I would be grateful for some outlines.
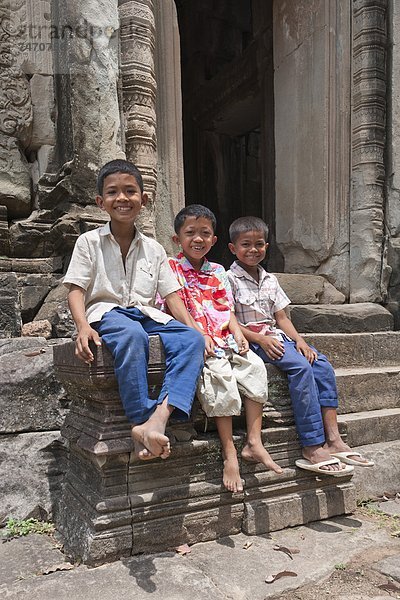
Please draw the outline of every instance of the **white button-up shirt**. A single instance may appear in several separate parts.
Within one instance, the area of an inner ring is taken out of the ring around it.
[[[99,321],[104,313],[117,306],[139,308],[142,313],[160,323],[166,323],[173,318],[154,307],[157,293],[163,298],[181,288],[169,265],[165,251],[159,243],[137,231],[128,251],[124,265],[120,247],[111,232],[109,222],[103,227],[84,233],[77,239],[69,266],[63,282],[67,286],[74,284],[86,290],[85,299],[86,317],[89,323]]]

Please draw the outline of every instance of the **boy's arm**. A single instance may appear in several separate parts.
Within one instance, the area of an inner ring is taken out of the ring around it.
[[[93,362],[94,358],[89,346],[89,340],[93,340],[97,346],[101,346],[101,340],[97,332],[91,327],[86,318],[84,298],[85,293],[84,289],[74,284],[71,284],[68,296],[68,304],[77,329],[78,335],[76,341],[76,355],[82,360],[87,363]]]
[[[296,348],[299,353],[303,354],[309,363],[312,364],[317,358],[317,354],[306,342],[297,331],[290,319],[287,316],[284,310],[279,310],[273,315],[276,321],[277,327],[281,330],[296,343]]]
[[[229,324],[229,329],[233,335],[238,346],[239,354],[242,355],[249,351],[249,345],[245,335],[243,335],[242,327],[240,326],[234,313],[232,311],[231,314]]]

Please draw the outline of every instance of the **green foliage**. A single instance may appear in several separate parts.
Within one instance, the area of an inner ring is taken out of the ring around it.
[[[9,518],[6,523],[6,537],[18,537],[25,536],[31,533],[51,535],[55,529],[53,523],[38,521],[37,519],[31,518],[25,520],[21,520]]]
[[[337,570],[342,571],[346,570],[346,565],[343,563],[339,563],[334,566],[334,568]]]

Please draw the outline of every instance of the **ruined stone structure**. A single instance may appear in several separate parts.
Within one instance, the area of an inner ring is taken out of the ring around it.
[[[34,502],[46,496],[46,509],[56,504],[58,524],[65,534],[70,552],[93,564],[152,548],[153,537],[169,527],[171,538],[157,540],[165,547],[173,541],[194,541],[240,531],[259,533],[352,510],[355,500],[353,482],[318,481],[293,469],[298,450],[284,378],[269,367],[272,406],[266,407],[264,423],[270,451],[286,469],[283,481],[253,467],[244,468],[245,496],[237,500],[221,488],[218,438],[198,420],[196,438],[178,443],[168,469],[158,461],[144,468],[133,459],[127,424],[119,404],[109,355],[99,355],[92,370],[75,362],[71,348],[43,338],[69,338],[73,329],[61,280],[77,235],[104,222],[104,214],[94,205],[96,171],[112,158],[127,157],[141,168],[150,201],[139,222],[142,231],[159,239],[170,253],[173,215],[186,203],[203,202],[215,212],[220,226],[213,257],[228,266],[227,231],[230,221],[246,213],[261,216],[271,225],[269,270],[280,272],[282,284],[294,302],[291,318],[302,332],[320,332],[316,344],[330,355],[337,370],[341,400],[341,425],[351,445],[374,447],[376,461],[384,455],[385,467],[355,486],[372,494],[388,488],[382,474],[391,460],[398,472],[400,372],[399,362],[400,330],[400,90],[397,75],[400,67],[400,4],[395,0],[89,0],[0,0],[0,339],[2,380],[0,444],[5,463],[11,465],[0,495],[6,496],[5,513],[17,505],[22,480],[31,483],[34,473],[55,473],[56,481],[39,487]],[[58,503],[63,460],[50,460],[49,444],[59,452],[56,432],[72,400],[63,433],[68,463],[62,503]],[[54,344],[59,381],[55,379],[50,346]],[[159,373],[163,364],[157,349],[152,353]],[[36,454],[27,456],[26,448],[35,448]],[[10,485],[14,471],[20,481]],[[238,449],[244,437],[239,431]]]
[[[322,275],[351,303],[372,302],[387,305],[398,326],[400,221],[398,171],[397,48],[399,9],[394,0],[298,0],[288,3],[270,0],[198,0],[90,0],[84,3],[43,0],[1,0],[1,24],[0,217],[1,287],[9,305],[16,309],[14,319],[2,317],[4,335],[19,335],[23,322],[50,319],[53,337],[69,331],[64,315],[56,313],[54,294],[45,302],[47,293],[56,286],[78,234],[104,221],[94,204],[96,170],[108,159],[125,156],[140,165],[151,200],[140,224],[144,231],[155,236],[172,252],[170,237],[173,214],[185,203],[203,202],[216,212],[220,225],[215,255],[228,265],[227,226],[233,218],[249,212],[263,217],[271,224],[271,270]],[[36,281],[40,268],[29,259],[53,259],[53,268],[46,263],[47,280]]]

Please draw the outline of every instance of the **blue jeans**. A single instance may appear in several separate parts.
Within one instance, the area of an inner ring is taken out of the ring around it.
[[[103,315],[101,321],[92,324],[113,356],[115,373],[118,383],[120,396],[127,418],[131,423],[140,424],[148,420],[158,405],[168,396],[168,404],[174,407],[174,417],[186,419],[190,414],[198,379],[204,363],[204,337],[198,332],[174,319],[165,324],[161,324],[146,316],[138,308],[128,308],[116,307]],[[165,352],[166,368],[163,384],[158,399],[149,399],[147,375],[149,352],[149,342],[148,335],[159,334]]]
[[[318,354],[318,359],[311,365],[304,356],[297,351],[295,342],[286,340],[283,342],[285,351],[283,356],[279,359],[274,360],[270,359],[258,344],[251,344],[251,348],[268,364],[273,364],[287,374],[289,388],[296,427],[301,446],[321,445],[325,442],[324,428],[322,418],[321,407],[330,407],[336,409],[338,405],[336,380],[333,368],[325,356],[312,347]]]

